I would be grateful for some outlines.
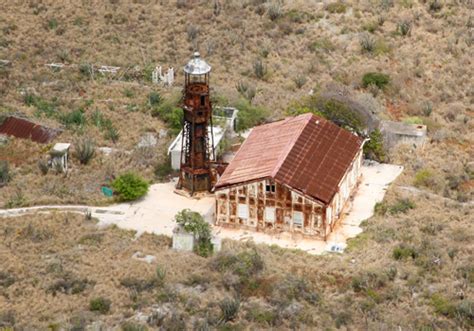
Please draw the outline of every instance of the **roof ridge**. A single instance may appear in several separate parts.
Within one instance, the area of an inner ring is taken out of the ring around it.
[[[276,165],[271,174],[271,178],[275,178],[280,169],[282,165],[285,161],[287,157],[295,145],[297,141],[301,134],[308,124],[313,117],[313,114],[309,113],[306,114],[303,114],[294,118],[290,118],[289,117],[288,122],[292,120],[298,119],[298,117],[299,117],[305,120],[299,131],[294,135],[291,141],[288,145],[284,151],[280,156]]]

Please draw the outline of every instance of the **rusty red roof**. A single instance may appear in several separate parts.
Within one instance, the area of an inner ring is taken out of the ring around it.
[[[61,131],[61,130],[49,128],[35,123],[25,119],[12,116],[9,116],[0,126],[0,134],[10,135],[19,138],[25,138],[40,143],[48,143],[58,135]]]
[[[220,178],[215,189],[246,182],[250,182],[267,178],[272,178],[277,182],[290,187],[322,202],[329,203],[338,189],[339,184],[362,145],[363,139],[325,119],[311,114],[304,114],[299,116],[264,125],[254,128]]]

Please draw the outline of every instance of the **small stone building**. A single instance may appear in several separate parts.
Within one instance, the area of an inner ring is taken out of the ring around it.
[[[216,205],[216,225],[264,231],[277,232],[284,231],[301,234],[315,238],[325,239],[335,226],[357,185],[360,175],[362,156],[363,139],[352,133],[335,125],[331,122],[311,114],[305,114],[264,125],[254,128],[218,181],[215,187]]]

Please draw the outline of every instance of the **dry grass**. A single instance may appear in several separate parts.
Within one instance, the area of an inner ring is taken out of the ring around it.
[[[36,163],[49,147],[13,139],[0,149],[0,158],[11,161],[12,182],[0,189],[0,205],[56,203],[108,203],[99,191],[101,185],[125,170],[136,171],[149,180],[155,180],[154,171],[170,138],[162,139],[152,152],[134,149],[143,132],[158,132],[166,125],[158,118],[152,117],[147,98],[155,90],[168,100],[180,93],[183,77],[180,68],[197,48],[213,67],[212,81],[216,102],[235,104],[240,97],[238,81],[256,90],[251,103],[271,109],[270,119],[281,117],[290,103],[307,95],[309,91],[346,90],[377,111],[382,118],[400,120],[417,116],[429,127],[429,141],[421,154],[405,147],[391,152],[390,161],[406,166],[396,184],[413,185],[460,202],[472,200],[474,190],[472,90],[468,83],[473,75],[470,3],[451,1],[345,1],[334,6],[314,1],[207,1],[159,1],[113,0],[94,3],[42,2],[5,2],[0,13],[0,59],[11,60],[12,66],[0,67],[0,116],[16,111],[55,127],[63,125],[58,117],[35,117],[36,107],[25,104],[21,91],[28,91],[53,104],[62,115],[82,107],[90,123],[82,128],[68,128],[57,141],[71,141],[85,132],[100,145],[117,148],[119,152],[108,157],[98,154],[87,167],[72,158],[70,174],[65,178],[51,172],[43,176]],[[365,232],[351,242],[348,254],[320,257],[264,246],[255,248],[265,264],[264,270],[246,277],[236,265],[218,271],[215,266],[221,258],[211,258],[208,263],[197,256],[170,252],[168,239],[145,236],[133,241],[133,235],[116,229],[99,230],[76,215],[39,215],[0,221],[0,271],[11,273],[15,283],[0,288],[0,323],[15,318],[18,328],[45,328],[56,323],[65,327],[100,319],[107,327],[120,325],[139,311],[149,314],[155,311],[149,327],[160,325],[165,329],[190,327],[295,328],[414,329],[472,329],[473,282],[472,211],[451,201],[420,197],[413,200],[416,209],[374,217],[365,224]],[[152,63],[177,68],[176,86],[169,89],[151,86],[145,74]],[[150,281],[158,264],[167,270],[165,284],[136,294],[119,283],[125,276]],[[112,122],[121,136],[115,144],[89,120],[97,109]],[[114,78],[88,75],[87,63],[127,67],[127,74]],[[67,281],[79,287],[83,279],[91,280],[79,294],[48,293],[47,288],[61,277]],[[383,72],[391,77],[386,89],[363,88],[362,76],[368,72]],[[89,300],[102,296],[111,300],[111,313],[104,315],[88,312]],[[129,258],[137,250],[158,256],[152,266]],[[54,72],[42,65],[53,61],[81,65]],[[399,197],[391,190],[386,200],[387,210],[397,211]],[[228,254],[250,250],[246,245],[230,242],[225,244]],[[362,35],[375,42],[370,52],[360,48]],[[258,78],[253,67],[258,58],[267,71]],[[236,293],[242,294],[237,317],[233,312]],[[400,22],[410,22],[410,31],[404,35],[400,31]],[[12,278],[2,274],[0,284],[10,283]],[[248,261],[246,254],[237,256],[237,261]],[[56,262],[63,270],[47,269]],[[421,172],[432,176],[416,181]]]
[[[0,112],[14,111],[34,117],[35,107],[26,105],[20,92],[28,91],[56,104],[61,114],[83,107],[88,119],[97,109],[114,124],[121,136],[114,145],[101,130],[90,123],[83,129],[70,128],[57,139],[67,142],[84,132],[96,139],[98,146],[109,146],[128,151],[132,150],[143,133],[149,131],[157,133],[165,126],[160,119],[152,117],[147,98],[149,92],[158,91],[165,99],[179,94],[183,77],[181,68],[194,49],[198,49],[213,67],[212,84],[217,102],[235,104],[240,96],[238,81],[254,87],[256,92],[251,102],[272,110],[270,118],[281,117],[290,102],[303,98],[312,88],[316,91],[338,85],[357,93],[375,93],[381,118],[401,119],[417,115],[428,125],[433,143],[428,148],[430,152],[421,156],[421,162],[440,171],[446,159],[458,157],[457,162],[465,163],[473,157],[469,148],[473,141],[472,107],[468,80],[473,75],[470,54],[472,42],[469,32],[472,26],[467,3],[448,1],[440,6],[414,1],[378,1],[367,3],[348,1],[331,5],[304,0],[292,1],[143,1],[121,0],[100,2],[92,7],[85,3],[72,5],[55,1],[6,3],[0,15],[0,58],[12,61],[12,65],[0,69]],[[170,89],[150,85],[149,77],[150,68],[155,64],[176,67],[176,85]],[[362,87],[362,76],[368,72],[382,72],[390,75],[391,85],[383,91]],[[120,66],[127,69],[116,77],[89,76],[87,64]],[[117,159],[103,160],[86,170],[99,181],[104,181],[104,164],[117,163]],[[150,157],[144,167],[132,165],[127,170],[145,171],[150,180],[157,159]],[[81,201],[101,200],[96,192],[89,200],[81,198],[82,187],[74,185],[70,193],[72,198]],[[361,37],[367,35],[374,40],[374,51],[364,53],[360,44]],[[60,62],[77,66],[55,71],[42,65],[51,62]],[[21,183],[27,183],[35,196],[39,195],[38,181],[21,177]],[[259,79],[254,71],[255,62],[260,60],[267,72]],[[402,35],[399,30],[400,22],[410,22],[410,34]],[[87,181],[82,174],[85,170],[75,166],[74,175],[79,181]],[[53,126],[61,126],[56,119],[42,116],[42,121]],[[420,162],[420,156],[403,156],[408,164]],[[136,155],[125,159],[124,164],[136,164],[141,162]],[[12,192],[0,194],[0,205],[7,203]],[[25,173],[34,166],[32,162],[13,171]],[[164,141],[155,151],[161,158],[165,147]],[[52,194],[47,200],[60,202],[65,200]],[[40,203],[39,199],[29,198],[29,204]],[[472,189],[462,194],[472,198]],[[20,185],[18,176],[11,185]]]
[[[70,327],[81,318],[84,326],[98,321],[109,328],[121,325],[126,321],[136,323],[140,314],[150,316],[148,326],[170,328],[177,325],[191,327],[199,322],[214,327],[263,328],[278,326],[283,329],[304,327],[321,329],[345,326],[357,329],[410,328],[432,327],[446,329],[472,327],[472,305],[473,267],[472,260],[474,234],[471,229],[469,209],[454,205],[444,205],[435,201],[411,198],[416,208],[402,212],[392,208],[390,214],[373,218],[366,223],[364,233],[350,242],[348,252],[342,255],[312,256],[297,251],[225,241],[223,252],[207,260],[191,253],[178,253],[171,250],[169,238],[145,234],[136,240],[133,233],[115,228],[98,229],[94,223],[77,214],[44,214],[4,219],[0,222],[2,272],[0,276],[0,325],[7,324],[5,316],[14,316],[16,328]],[[89,301],[99,297],[111,300],[110,312],[102,314],[89,311]],[[151,264],[131,258],[136,251],[156,256]],[[403,197],[390,194],[385,203],[393,207]],[[238,297],[240,304],[235,314],[231,299]],[[221,307],[231,318],[223,323]],[[392,254],[401,247],[405,247],[397,257]],[[406,250],[413,255],[403,255]]]

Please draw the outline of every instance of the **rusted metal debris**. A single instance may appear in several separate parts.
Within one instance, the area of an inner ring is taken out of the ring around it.
[[[29,139],[35,142],[42,143],[48,143],[52,140],[58,135],[62,132],[62,130],[50,128],[30,121],[29,120],[13,116],[9,116],[0,126],[0,134],[2,134],[19,138]]]

